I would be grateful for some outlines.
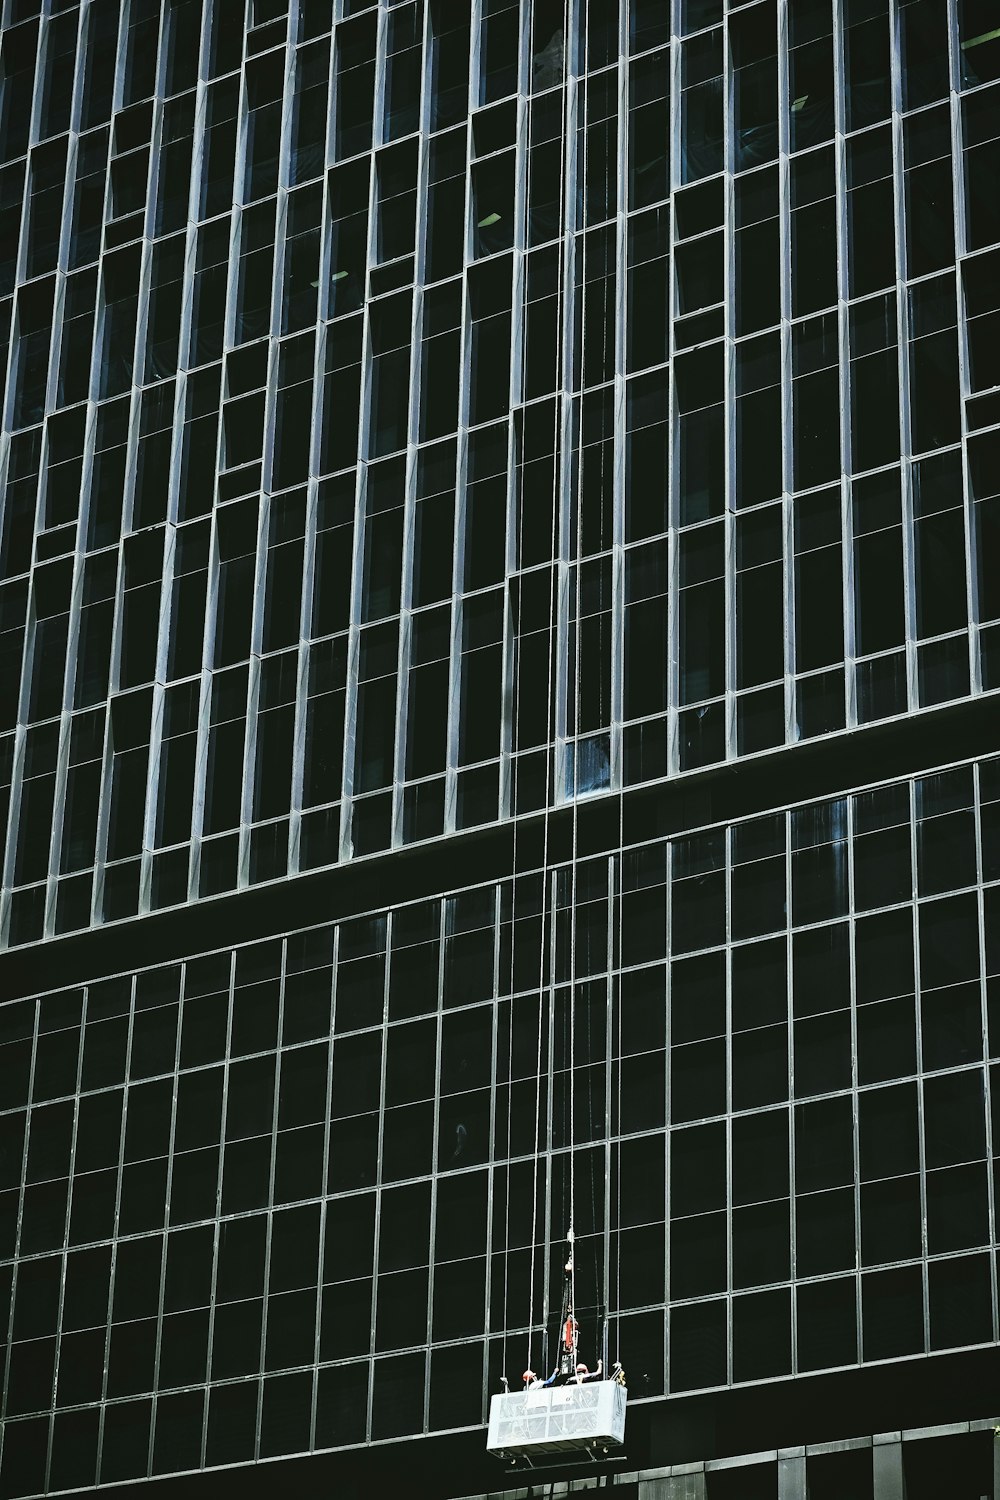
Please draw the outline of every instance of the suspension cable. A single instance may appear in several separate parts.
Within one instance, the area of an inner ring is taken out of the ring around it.
[[[614,1223],[616,1244],[615,1265],[615,1363],[620,1363],[621,1287],[621,1148],[623,1130],[622,1119],[622,1022],[623,996],[621,980],[618,982],[615,1049],[616,1081],[616,1099],[615,1122],[617,1136],[614,1179],[616,1198]],[[621,791],[619,798],[619,829],[617,871],[618,928],[621,932],[621,917],[624,907],[624,795]],[[619,940],[619,966],[621,961]]]
[[[573,693],[571,809],[570,940],[568,1001],[569,1007],[569,1048],[565,1061],[568,1072],[569,1110],[569,1147],[568,1152],[569,1198],[570,1281],[574,1321],[574,1343],[577,1337],[576,1328],[575,1177],[576,1134],[575,1103],[576,1047],[577,921],[579,890],[578,854],[579,834],[580,759],[582,704],[582,611],[584,395],[586,383],[587,281],[588,244],[586,202],[586,130],[589,119],[589,90],[586,84],[589,36],[589,10],[584,12],[581,42],[584,81],[583,98],[583,161],[576,160],[577,183],[574,246],[574,294],[579,287],[580,304],[579,335],[580,395],[577,399],[579,416],[575,426],[574,533],[571,563],[575,573],[572,609],[574,658],[573,665]],[[580,245],[580,275],[576,274],[576,244]],[[579,192],[579,175],[582,169],[584,197]]]
[[[532,1157],[532,1220],[529,1265],[528,1369],[533,1369],[532,1357],[535,1316],[535,1273],[537,1249],[538,1193],[544,1022],[543,998],[546,986],[545,938],[547,913],[551,913],[550,930],[555,934],[556,892],[550,889],[549,862],[550,813],[553,796],[555,658],[557,649],[556,615],[558,604],[558,579],[559,493],[563,476],[559,439],[565,393],[563,341],[556,339],[563,362],[558,374],[559,397],[554,410],[556,453],[560,461],[553,465],[552,513],[548,565],[550,591],[547,641],[546,716],[542,859],[542,890],[539,943],[539,991],[534,1113],[534,1145]],[[567,216],[567,155],[572,146],[569,128],[569,70],[568,63],[570,0],[563,0],[562,154],[560,161],[557,296],[557,320],[564,320],[566,269],[565,227]],[[552,953],[548,967],[549,987],[555,979]]]

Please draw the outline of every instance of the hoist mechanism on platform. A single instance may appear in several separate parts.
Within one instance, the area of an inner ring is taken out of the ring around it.
[[[594,1459],[604,1458],[623,1445],[627,1401],[624,1371],[616,1360],[610,1374],[605,1376],[600,1358],[593,1373],[580,1358],[579,1329],[574,1310],[573,1230],[568,1235],[569,1255],[564,1271],[558,1359],[549,1377],[542,1379],[530,1367],[523,1373],[523,1391],[495,1393],[491,1401],[487,1445],[488,1452],[497,1457],[529,1462],[547,1457],[585,1454]]]

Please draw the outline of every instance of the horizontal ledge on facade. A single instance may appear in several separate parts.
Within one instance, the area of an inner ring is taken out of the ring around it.
[[[775,1464],[781,1455],[780,1450],[770,1449],[736,1455],[705,1461],[705,1472],[714,1472],[727,1471],[765,1464]]]
[[[366,856],[315,871],[11,949],[0,956],[0,989],[7,1000],[163,963],[436,897],[511,877],[516,863],[518,875],[567,862],[604,852],[625,848],[685,835],[800,804],[846,794],[996,753],[998,701],[991,695],[757,756],[586,800],[574,810],[573,804],[521,817]]]
[[[835,1453],[860,1450],[873,1447],[873,1440],[871,1436],[856,1438],[835,1440],[813,1444],[807,1444],[805,1450],[807,1456],[820,1456]]]
[[[952,1436],[965,1436],[973,1430],[985,1430],[985,1424],[981,1427],[974,1429],[973,1424],[969,1422],[959,1422],[931,1428],[923,1427],[903,1429],[901,1437],[904,1443],[924,1440],[930,1437],[935,1438],[942,1438]]]

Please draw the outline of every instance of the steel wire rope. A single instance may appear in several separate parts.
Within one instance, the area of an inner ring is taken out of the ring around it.
[[[597,1232],[597,1210],[595,1173],[596,1159],[593,1143],[595,1138],[594,1090],[592,1083],[588,1090],[588,1139],[590,1143],[590,1189],[591,1211],[590,1226],[593,1243],[593,1269],[595,1296],[595,1307],[600,1314],[601,1301],[600,1294],[601,1282]],[[592,1067],[593,1045],[592,1008],[589,1000],[586,1009],[587,1039],[587,1051],[588,1065]],[[603,1349],[603,1338],[599,1345]]]
[[[580,664],[582,657],[581,638],[582,632],[581,623],[583,531],[583,497],[584,493],[583,462],[582,401],[586,331],[588,240],[584,224],[581,323],[581,437],[578,476],[577,613],[577,741],[579,737],[582,695]],[[603,1283],[601,1276],[597,1232],[596,1156],[591,1144],[590,1155],[590,1171],[591,1231],[594,1243],[594,1311],[600,1315]],[[578,773],[575,779],[573,842],[574,882],[577,882],[578,840]],[[589,1070],[593,1063],[593,1038],[591,1006],[588,1001],[586,1012],[587,1037],[586,1062]],[[594,1102],[593,1083],[591,1079],[588,1083],[588,1108],[589,1142],[594,1142]],[[600,472],[598,490],[603,505],[605,478],[605,445],[602,441],[600,448]],[[603,1354],[604,1334],[595,1327],[595,1340]],[[574,997],[576,986],[576,944],[574,935],[573,962]],[[583,45],[589,49],[589,9]],[[585,109],[585,131],[589,121],[589,91]],[[574,758],[575,768],[579,763],[578,753]],[[605,1121],[607,1117],[607,1100],[605,1106]],[[605,1203],[605,1218],[609,1208]],[[606,321],[603,335],[606,339]]]
[[[574,226],[579,229],[581,219],[581,276],[577,279],[574,253],[574,287],[580,287],[579,351],[580,386],[579,417],[574,433],[576,452],[573,496],[575,529],[572,564],[575,569],[573,607],[573,696],[571,808],[570,936],[568,1002],[569,1006],[569,1045],[567,1058],[569,1105],[569,1221],[568,1230],[573,1353],[576,1362],[578,1335],[576,1315],[575,1178],[576,1132],[575,1103],[576,1046],[577,909],[578,895],[579,772],[582,698],[581,681],[583,510],[583,415],[586,374],[585,362],[587,319],[587,270],[588,250],[586,224],[587,125],[589,118],[589,89],[586,84],[589,34],[589,9],[585,9],[579,44],[584,66],[583,130],[576,135],[583,143],[583,197],[576,179]],[[574,164],[578,175],[582,164],[578,158]],[[576,332],[577,322],[574,311],[573,328]]]
[[[559,530],[558,494],[562,471],[562,462],[554,465],[552,516],[548,565],[550,595],[549,602],[546,698],[545,774],[544,783],[542,867],[542,898],[539,943],[539,992],[535,1089],[534,1144],[532,1159],[532,1224],[529,1263],[529,1303],[527,1367],[531,1371],[533,1350],[541,1097],[543,1033],[543,996],[545,989],[545,951],[546,911],[551,910],[551,929],[555,932],[555,899],[550,902],[548,866],[550,811],[553,791],[554,675],[558,568],[556,555]],[[563,0],[562,153],[560,163],[560,183],[559,256],[557,280],[557,318],[563,318],[565,291],[566,158],[569,148],[569,96],[567,59],[569,28],[570,0]],[[557,447],[565,396],[565,355],[558,345],[562,361],[555,417]],[[550,953],[549,986],[553,983],[554,965]]]
[[[575,1031],[577,956],[577,915],[579,880],[579,774],[582,698],[581,672],[582,656],[583,450],[583,398],[586,381],[585,360],[587,324],[587,275],[588,247],[584,206],[581,261],[579,339],[581,393],[575,483],[575,523],[573,628],[574,632],[574,714],[572,747],[570,908],[568,1093],[569,1097],[569,1228],[572,1307],[576,1309],[575,1200],[575,1066]],[[619,995],[617,1052],[618,1056],[617,1091],[618,1154],[616,1227],[620,1238],[621,1078],[621,1008]],[[592,1226],[594,1236],[595,1306],[599,1308],[595,1161],[591,1154],[590,1183]],[[621,1262],[620,1249],[616,1259],[616,1363],[620,1354],[620,1296]],[[587,10],[580,44],[586,66],[589,37],[589,14]],[[589,1004],[587,1011],[587,1064],[592,1056],[592,1028]],[[599,491],[603,497],[605,470],[605,449],[601,443]],[[584,153],[586,153],[586,127],[589,120],[589,93],[584,89]],[[594,1104],[592,1087],[588,1095],[588,1116],[591,1133],[594,1125]],[[622,834],[622,809],[619,803],[619,872],[621,867]],[[612,880],[612,917],[614,913],[614,885]],[[610,1215],[610,1203],[605,1205],[605,1219]],[[577,191],[578,212],[581,200]]]
[[[512,1165],[513,1087],[514,1023],[513,999],[517,901],[518,841],[517,784],[514,776],[511,790],[512,810],[511,902],[510,977],[511,994],[508,998],[508,1034],[506,1082],[507,1090],[506,1146],[505,1159],[506,1164],[503,1253],[503,1310],[502,1361],[504,1386],[508,1387],[506,1372],[509,1325],[509,1287],[510,1219]],[[512,737],[516,723],[516,709],[520,699],[520,652],[515,651],[513,667],[514,680],[512,697],[514,718]],[[523,529],[523,507],[516,505],[516,562],[522,557]],[[517,496],[515,479],[515,506]]]
[[[516,800],[516,778],[511,779],[512,823],[510,922],[511,926],[510,949],[510,992],[507,1008],[507,1059],[506,1078],[507,1094],[505,1160],[503,1262],[503,1316],[501,1346],[501,1364],[503,1385],[507,1390],[507,1353],[509,1321],[510,1202],[511,1198],[512,1159],[514,1021],[513,1001],[517,898],[517,868],[518,824]],[[515,650],[513,664],[512,703],[512,742],[517,707],[520,697],[520,654]],[[523,524],[521,507],[516,512],[517,544],[516,557],[520,558],[522,550]],[[502,973],[498,973],[498,988],[503,979]],[[502,906],[501,902],[501,934],[502,930]]]
[[[621,1168],[622,1134],[622,1005],[623,991],[621,979],[622,950],[620,937],[624,907],[624,792],[620,788],[619,799],[619,837],[618,841],[617,884],[619,942],[618,946],[619,972],[617,1003],[615,1047],[616,1081],[616,1155],[614,1179],[616,1200],[615,1205],[615,1364],[620,1364],[621,1287]]]
[[[502,1374],[505,1388],[508,1384],[506,1375],[509,1322],[510,1211],[512,1168],[514,1015],[513,999],[517,900],[518,844],[517,776],[511,776],[512,843],[511,854],[511,885],[510,994],[508,1002],[507,1068],[506,1073],[507,1095],[505,1158],[506,1169],[504,1215],[503,1262],[503,1317],[501,1351]],[[516,713],[520,698],[520,651],[515,651],[513,660],[512,723],[512,743],[516,727]],[[515,566],[523,553],[523,506],[517,505],[517,486],[515,477],[514,490],[516,537]]]

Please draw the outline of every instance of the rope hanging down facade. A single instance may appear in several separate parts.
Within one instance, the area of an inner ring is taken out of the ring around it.
[[[549,590],[545,754],[541,875],[542,879],[538,966],[539,981],[536,1038],[536,1061],[534,1099],[534,1134],[532,1158],[532,1202],[529,1259],[529,1287],[527,1369],[532,1369],[535,1322],[535,1293],[538,1219],[538,1191],[544,1052],[544,1002],[547,969],[551,976],[552,964],[546,965],[546,930],[554,928],[555,901],[549,874],[550,813],[554,790],[554,749],[558,590],[559,493],[561,486],[561,463],[554,464],[549,555]],[[564,312],[566,278],[564,237],[568,210],[566,157],[571,137],[569,126],[569,90],[564,88],[562,104],[562,134],[565,145],[560,164],[560,202],[557,314],[562,319]],[[507,1339],[510,1184],[510,1124],[512,1103],[508,1103],[508,1172],[504,1256],[504,1365]],[[555,452],[561,454],[566,387],[564,365],[560,399],[555,406]],[[515,929],[513,891],[516,887],[518,816],[515,808],[513,839],[512,933]],[[563,0],[563,38],[569,35],[570,0]],[[513,1013],[511,1009],[511,1056],[513,1051]],[[523,525],[523,510],[519,512],[519,524]]]
[[[564,147],[560,165],[560,252],[558,266],[558,308],[568,335],[561,341],[562,365],[555,413],[557,461],[553,481],[546,693],[546,737],[542,843],[542,881],[539,947],[528,1297],[527,1374],[533,1373],[543,1097],[548,1084],[545,1242],[554,1228],[552,1213],[561,1209],[566,1245],[558,1358],[553,1376],[572,1378],[578,1366],[576,1219],[577,1102],[576,1097],[580,753],[582,713],[584,500],[582,399],[573,395],[577,357],[582,381],[587,329],[587,235],[583,232],[567,245],[567,227],[581,216],[577,181],[586,164],[575,159],[576,142],[586,138],[587,96],[568,77],[562,99]],[[605,1273],[600,1278],[595,1152],[590,1153],[591,1234],[594,1242],[594,1301],[603,1311],[603,1332],[595,1331],[600,1371],[607,1354],[610,1233],[610,1141],[606,1149],[604,1216]],[[549,869],[550,820],[558,769],[571,804],[571,860],[560,881]],[[504,1282],[503,1360],[505,1367],[508,1338],[514,1035],[511,1003],[508,1051],[507,1187],[504,1226]],[[552,1156],[556,1073],[560,1062],[565,1081],[563,1189],[558,1210],[552,1195]],[[557,1028],[560,909],[568,902],[568,982],[562,1028]],[[513,839],[512,933],[516,932],[518,819],[515,805]],[[619,1004],[612,1069],[617,1060],[617,1127],[620,1133],[621,1021]],[[570,574],[564,615],[573,650],[559,628],[562,567]],[[563,34],[568,55],[573,0],[563,0]],[[561,662],[572,675],[571,691],[561,692]],[[592,1026],[588,1003],[586,1035],[587,1061],[592,1054]],[[562,737],[566,755],[561,768],[555,757],[557,737]],[[586,57],[588,20],[584,15],[579,42]],[[542,1305],[548,1305],[548,1265],[543,1269]],[[551,1026],[546,1049],[544,1019],[546,990]],[[576,120],[574,104],[583,97],[583,125]],[[614,903],[614,860],[610,861],[610,898]],[[620,1256],[614,1307],[620,1306]],[[605,456],[602,444],[600,486],[603,496]],[[515,692],[524,690],[517,661]],[[593,1098],[591,1089],[589,1133],[593,1137]],[[604,1030],[610,1045],[612,1025],[610,1014]],[[605,1103],[605,1119],[612,1102],[610,1086]],[[574,349],[570,328],[577,331],[578,349]],[[557,1062],[557,1033],[563,1052]],[[615,1174],[620,1201],[620,1171]],[[523,507],[517,521],[523,529]]]

